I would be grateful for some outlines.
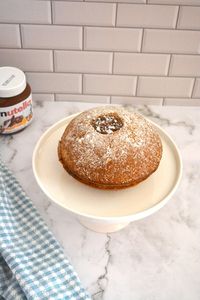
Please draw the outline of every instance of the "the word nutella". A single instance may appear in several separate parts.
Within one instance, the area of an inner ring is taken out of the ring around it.
[[[5,134],[13,133],[21,130],[27,126],[31,123],[33,117],[32,108],[32,98],[31,89],[29,85],[26,81],[25,73],[16,68],[12,67],[0,67],[0,133]]]

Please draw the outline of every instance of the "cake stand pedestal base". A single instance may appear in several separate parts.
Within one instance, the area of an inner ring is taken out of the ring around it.
[[[81,219],[78,219],[79,223],[88,229],[89,229],[96,232],[101,233],[110,233],[118,231],[122,229],[128,225],[129,223],[130,222],[118,223],[114,224],[104,223],[89,221]]]

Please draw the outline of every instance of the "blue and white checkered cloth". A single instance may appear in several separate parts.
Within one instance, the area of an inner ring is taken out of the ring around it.
[[[57,300],[90,300],[91,298],[83,288],[73,268],[65,257],[63,251],[31,202],[11,172],[10,172],[0,160],[0,300]]]

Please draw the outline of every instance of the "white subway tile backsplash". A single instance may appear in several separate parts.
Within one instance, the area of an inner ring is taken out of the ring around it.
[[[54,94],[43,94],[33,93],[32,95],[33,101],[54,101]]]
[[[146,3],[146,0],[98,0],[98,2],[122,2],[127,3],[125,2],[130,3]],[[86,1],[90,1],[90,2],[94,1],[94,2],[97,0],[84,0]]]
[[[68,26],[46,25],[22,25],[22,37],[23,47],[26,48],[52,49],[76,49],[80,50],[82,47],[82,27]]]
[[[0,24],[0,48],[3,47],[20,48],[21,46],[20,36],[19,25],[9,24]]]
[[[163,101],[163,98],[156,98],[140,97],[134,96],[136,97],[124,96],[112,96],[111,99],[111,103],[116,104],[129,104],[152,105],[162,105]]]
[[[178,24],[178,28],[185,29],[200,29],[200,7],[188,7],[184,6],[180,8],[179,19]]]
[[[100,52],[77,51],[55,51],[55,70],[59,72],[70,72],[91,73],[111,73],[112,69],[112,53]]]
[[[166,98],[164,101],[164,105],[181,106],[200,106],[200,97],[199,99],[185,98]]]
[[[163,30],[149,29],[145,29],[144,36],[143,47],[143,51],[146,52],[169,53],[178,53],[182,54],[187,53],[196,54],[200,53],[200,32],[195,31],[177,30]]]
[[[167,75],[168,68],[169,64],[170,55],[160,54],[155,54],[133,53],[115,53],[114,56],[114,72],[115,74],[140,75]]]
[[[82,80],[82,75],[78,74],[70,74],[48,73],[26,73],[27,75],[27,79],[31,86],[34,93],[77,93],[75,94],[81,93],[82,89],[82,85],[81,84]]]
[[[171,65],[170,70],[170,75],[175,76],[200,76],[200,56],[198,55],[172,55]]]
[[[50,1],[32,1],[22,0],[18,1],[8,0],[1,0],[0,3],[0,22],[11,23],[29,23],[50,24],[51,22],[51,8]]]
[[[0,49],[0,65],[8,65],[20,68],[24,71],[42,71],[44,72],[53,71],[53,58],[52,51],[50,50],[33,50],[27,49],[29,50],[23,49]]]
[[[139,79],[137,92],[138,96],[155,97],[191,97],[192,88],[193,88],[194,79],[192,78],[186,78],[154,77],[140,77]]]
[[[133,51],[137,52],[140,51],[142,36],[142,30],[140,29],[136,29],[114,28],[108,28],[90,27],[86,27],[85,29],[84,36],[85,40],[84,41],[84,46],[85,50],[94,50],[117,51]]]
[[[193,95],[194,98],[200,98],[200,78],[197,78],[195,83]]]
[[[148,0],[148,3],[157,4],[165,4],[180,5],[193,5],[197,6],[200,5],[200,1],[198,0]]]
[[[86,94],[112,95],[133,95],[135,94],[136,86],[136,77],[127,76],[107,75],[90,75],[86,74],[83,78],[83,92]]]
[[[154,5],[124,4],[119,4],[118,7],[117,22],[117,26],[122,26],[137,27],[142,28],[140,27],[157,28],[174,28],[176,24],[177,15],[178,11],[178,6],[172,6]]]
[[[11,65],[19,68],[26,72],[33,90],[33,101],[76,101],[85,102],[126,104],[187,105],[200,105],[200,0],[47,0],[43,1],[11,0],[1,0],[0,5],[0,66]]]
[[[115,25],[115,12],[116,8],[115,4],[107,3],[100,3],[78,2],[61,2],[59,1],[57,2],[53,1],[54,23],[57,24],[80,25],[108,26],[112,26]]]
[[[99,103],[109,103],[110,101],[110,96],[96,95],[83,95],[65,94],[56,94],[56,101],[72,101],[77,102],[87,102],[94,103],[92,102]]]

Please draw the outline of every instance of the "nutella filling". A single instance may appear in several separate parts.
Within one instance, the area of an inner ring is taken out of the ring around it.
[[[98,116],[95,120],[92,121],[92,125],[97,132],[103,134],[110,134],[120,129],[123,125],[123,123],[120,117],[115,113],[109,113],[111,114],[102,115]]]

